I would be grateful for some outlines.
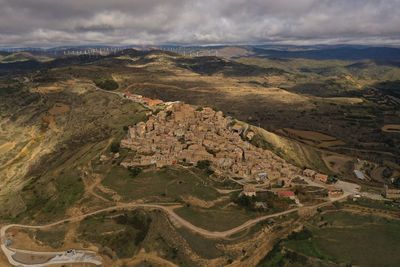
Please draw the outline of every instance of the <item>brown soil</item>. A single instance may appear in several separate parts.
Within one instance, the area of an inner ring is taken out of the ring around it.
[[[55,85],[47,86],[40,86],[33,90],[36,92],[38,92],[42,94],[52,93],[59,92],[63,91],[63,88],[57,84],[53,84]]]
[[[30,236],[27,231],[17,229],[13,231],[13,235],[14,235],[12,239],[13,243],[11,247],[26,250],[33,250],[39,252],[58,251],[53,248],[52,247],[43,245],[38,243],[33,239]]]
[[[333,97],[329,98],[324,98],[325,101],[333,103],[342,104],[351,104],[349,105],[359,104],[364,102],[363,99],[359,98],[343,97]]]
[[[323,148],[328,148],[328,147],[344,145],[345,143],[340,140],[335,139],[337,138],[322,133],[311,131],[299,130],[287,128],[284,128],[277,131],[277,132],[284,135],[298,140],[304,143],[315,146]]]
[[[16,144],[16,142],[12,141],[14,142],[7,142],[1,145],[0,146],[0,154],[2,154],[6,153],[14,148]]]
[[[58,130],[56,122],[55,117],[54,115],[44,115],[42,118],[43,123],[48,126],[48,128],[54,131],[54,132],[58,132],[60,130]]]
[[[70,107],[68,105],[60,103],[57,103],[48,111],[50,115],[57,116],[55,115],[60,115],[66,113],[70,111]]]
[[[385,167],[380,167],[373,169],[371,172],[371,177],[373,180],[380,181],[384,182],[383,176],[383,172],[385,169]]]
[[[212,201],[207,201],[191,196],[183,196],[182,198],[184,202],[185,202],[191,205],[191,206],[195,206],[203,208],[210,208],[217,204],[217,203],[227,200],[225,199],[229,199],[229,196],[225,196]]]
[[[389,132],[400,133],[400,125],[398,124],[389,124],[387,125],[386,125],[382,127],[382,131],[387,132]]]
[[[152,253],[148,253],[140,252],[140,253],[134,256],[131,260],[123,261],[126,265],[127,266],[140,266],[145,262],[149,263],[151,266],[160,267],[177,267],[177,265],[169,261],[157,256],[156,254]],[[122,264],[122,260],[121,263]]]
[[[348,174],[352,171],[353,162],[353,159],[349,157],[341,155],[330,155],[328,156],[326,155],[321,157],[324,160],[325,164],[331,171],[335,173]]]

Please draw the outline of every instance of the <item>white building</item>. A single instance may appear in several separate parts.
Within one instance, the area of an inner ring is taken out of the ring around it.
[[[356,177],[361,180],[365,180],[366,179],[364,173],[358,170],[355,170],[353,171]]]

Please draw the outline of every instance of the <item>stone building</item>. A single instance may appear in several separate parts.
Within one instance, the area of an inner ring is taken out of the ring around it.
[[[315,179],[321,182],[326,183],[328,182],[328,175],[323,174],[319,173],[318,172],[315,176]]]
[[[181,162],[190,163],[194,165],[201,160],[209,160],[212,168],[216,173],[242,178],[263,180],[267,182],[281,178],[290,179],[298,173],[298,169],[271,152],[254,146],[241,138],[241,126],[230,118],[224,116],[222,112],[216,112],[210,108],[197,109],[193,106],[178,102],[166,104],[165,109],[150,117],[147,122],[141,122],[134,126],[130,127],[126,136],[121,142],[121,147],[134,150],[136,154],[134,158],[126,159],[122,163],[124,167],[153,165],[160,167]]]
[[[385,185],[384,188],[384,197],[390,199],[400,199],[400,189],[390,188],[389,189],[388,185]]]
[[[255,197],[256,195],[256,189],[254,185],[250,184],[247,184],[243,186],[243,193],[242,191],[243,195],[244,195],[248,197]]]

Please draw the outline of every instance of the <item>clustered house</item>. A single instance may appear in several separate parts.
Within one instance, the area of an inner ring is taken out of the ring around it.
[[[302,171],[304,176],[312,178],[314,180],[316,180],[324,183],[328,183],[328,180],[329,176],[325,174],[319,173],[318,173],[315,171],[310,169],[306,169]]]
[[[140,103],[150,108],[164,103],[162,100],[158,99],[153,99],[145,97],[144,97],[141,95],[134,94],[128,91],[126,91],[123,93],[123,97],[138,103]]]
[[[298,169],[270,151],[259,148],[244,140],[243,136],[254,136],[254,134],[229,117],[224,116],[222,112],[217,112],[210,108],[199,108],[179,102],[167,103],[165,109],[160,111],[155,115],[150,116],[147,122],[141,122],[129,128],[127,136],[121,142],[121,147],[130,149],[136,152],[134,157],[125,159],[121,164],[126,167],[152,165],[159,167],[180,163],[193,164],[205,160],[209,161],[212,169],[218,174],[227,174],[233,177],[238,177],[265,182],[274,181],[281,179],[290,179],[298,173]]]

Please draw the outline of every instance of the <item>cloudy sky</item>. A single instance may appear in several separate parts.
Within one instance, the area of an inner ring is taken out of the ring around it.
[[[184,44],[253,43],[318,44],[343,43],[372,44],[389,44],[400,45],[400,0],[196,0],[0,0],[0,46],[45,46],[91,44],[112,44],[116,45],[177,43]]]

